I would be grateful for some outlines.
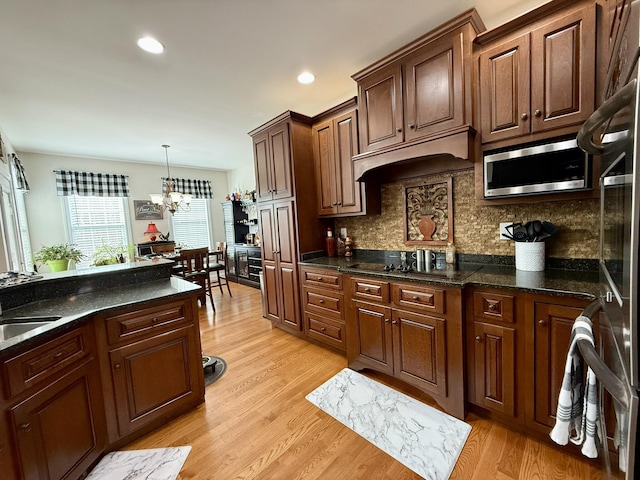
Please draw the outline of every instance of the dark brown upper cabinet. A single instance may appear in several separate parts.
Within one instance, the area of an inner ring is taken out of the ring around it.
[[[370,170],[403,160],[436,155],[448,155],[466,160],[473,160],[473,140],[475,132],[473,125],[472,84],[472,42],[476,35],[486,29],[475,9],[470,9],[352,76],[358,85],[358,106],[360,146],[360,153],[355,156],[355,172],[357,180]]]
[[[479,35],[476,39],[478,46],[480,118],[482,143],[501,142],[484,148],[493,148],[574,133],[593,111],[595,102],[596,62],[596,4],[592,2],[551,2],[550,6],[541,7],[538,15],[530,16],[531,24],[524,23],[529,16],[524,16],[493,31]],[[558,9],[558,5],[563,3],[571,6]],[[551,7],[556,8],[545,15]]]
[[[318,215],[322,217],[337,217],[380,213],[379,186],[356,181],[352,157],[358,153],[358,132],[356,102],[353,98],[315,117],[312,132],[313,155],[317,180],[316,184],[318,195]]]

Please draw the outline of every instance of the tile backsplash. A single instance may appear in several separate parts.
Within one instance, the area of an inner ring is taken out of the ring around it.
[[[515,256],[515,242],[499,239],[499,223],[504,222],[539,220],[553,222],[559,229],[558,233],[546,241],[546,257],[587,259],[598,258],[599,230],[599,206],[598,199],[560,201],[526,204],[491,206],[478,206],[475,198],[473,170],[423,177],[424,181],[453,177],[454,244],[458,253]],[[381,184],[381,214],[335,219],[335,229],[346,228],[357,249],[384,250],[412,250],[416,247],[404,245],[404,182]],[[445,251],[443,246],[428,247],[435,251]],[[414,183],[419,179],[413,178],[410,182]]]

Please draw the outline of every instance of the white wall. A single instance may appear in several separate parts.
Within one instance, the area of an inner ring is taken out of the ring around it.
[[[238,190],[242,194],[246,191],[252,192],[256,188],[255,173],[253,161],[247,165],[227,172],[228,178],[228,193]]]
[[[142,240],[143,234],[149,222],[144,220],[135,220],[135,213],[133,207],[133,200],[149,200],[149,193],[160,193],[162,185],[161,177],[166,176],[166,166],[94,159],[18,152],[18,156],[23,164],[31,189],[25,199],[32,247],[35,252],[44,244],[62,243],[66,241],[62,197],[57,197],[54,170],[64,169],[71,170],[129,175],[130,194],[129,200],[132,228],[132,238],[135,243]],[[180,178],[191,178],[211,181],[213,196],[211,201],[210,218],[212,242],[224,241],[223,215],[220,203],[224,201],[227,193],[228,185],[227,173],[222,171],[178,167],[171,166],[171,175]],[[165,212],[163,219],[154,222],[162,233],[170,232],[169,221],[170,212]]]

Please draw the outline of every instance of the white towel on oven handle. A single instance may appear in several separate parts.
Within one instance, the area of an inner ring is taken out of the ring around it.
[[[591,320],[587,317],[580,315],[574,322],[572,329],[571,338],[561,389],[559,394],[556,418],[556,423],[550,434],[551,439],[561,445],[566,445],[570,441],[577,445],[582,445],[581,453],[590,458],[598,458],[597,447],[595,439],[596,435],[600,436],[597,424],[599,413],[595,375],[591,368],[587,368],[586,382],[583,389],[583,361],[577,345],[578,340],[585,339],[595,346]]]

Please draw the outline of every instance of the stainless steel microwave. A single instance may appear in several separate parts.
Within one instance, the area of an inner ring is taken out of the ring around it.
[[[570,139],[537,145],[510,150],[494,152],[485,152],[483,157],[484,177],[484,197],[500,197],[527,194],[537,194],[550,193],[562,191],[586,189],[590,187],[590,156],[579,148],[575,139]]]

